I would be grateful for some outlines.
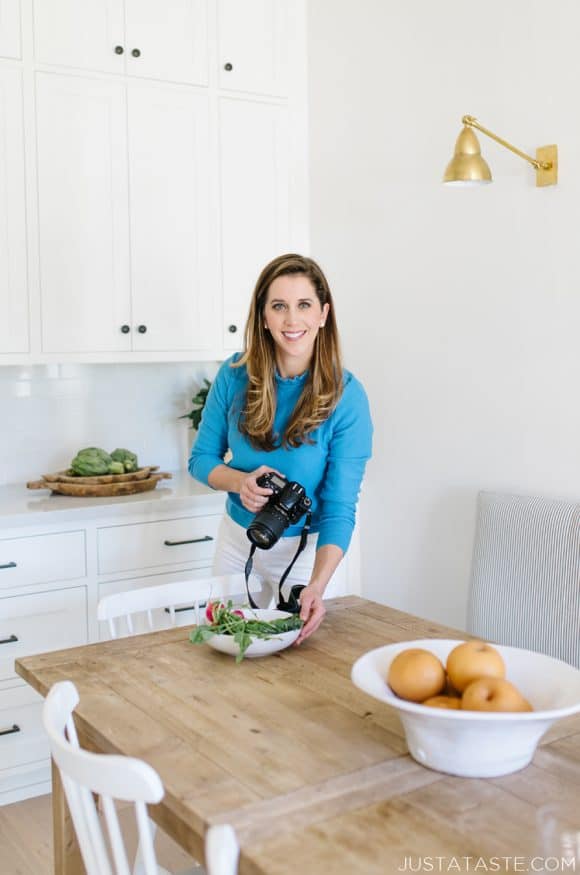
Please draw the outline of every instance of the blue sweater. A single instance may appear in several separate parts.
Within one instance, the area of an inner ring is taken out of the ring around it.
[[[232,368],[229,364],[237,358],[238,353],[222,364],[208,395],[199,430],[189,461],[189,471],[193,477],[208,485],[208,477],[216,466],[221,464],[229,447],[233,456],[228,463],[234,469],[250,472],[262,465],[270,465],[292,480],[302,484],[312,501],[312,532],[319,532],[318,547],[333,543],[346,552],[354,528],[356,504],[366,463],[371,454],[372,425],[366,393],[357,379],[349,371],[344,371],[344,390],[337,406],[331,415],[311,436],[315,443],[292,448],[278,447],[271,451],[255,449],[238,428],[238,417],[244,403],[248,381],[246,367]],[[277,404],[273,433],[282,434],[302,391],[307,374],[285,379],[276,374]],[[226,508],[231,518],[246,529],[255,515],[243,508],[238,493],[228,493]],[[284,537],[300,534],[304,519],[296,525],[287,527]]]

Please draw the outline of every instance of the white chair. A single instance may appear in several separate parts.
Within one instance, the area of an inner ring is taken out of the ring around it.
[[[71,681],[63,681],[53,685],[44,703],[42,717],[52,756],[59,771],[87,875],[130,875],[131,871],[114,800],[134,803],[139,840],[139,847],[132,875],[172,875],[157,863],[154,846],[154,827],[147,814],[146,805],[158,803],[164,796],[163,784],[153,768],[141,760],[123,756],[97,754],[80,749],[72,714],[79,701],[77,689]],[[234,830],[230,825],[216,825],[207,830],[205,844],[207,868],[197,867],[194,871],[200,875],[236,875],[239,849]],[[107,843],[94,795],[100,798],[108,835]]]
[[[200,615],[200,606],[211,600],[217,599],[224,600],[245,592],[245,579],[243,574],[236,574],[195,579],[191,579],[165,584],[120,592],[105,596],[98,602],[97,615],[99,620],[108,622],[111,638],[117,638],[119,630],[114,621],[124,617],[128,635],[136,634],[132,615],[143,612],[146,617],[146,631],[153,631],[162,624],[155,621],[153,610],[168,609],[170,625],[176,626],[176,612],[184,609],[193,609],[194,613],[193,621],[197,624],[203,619]]]
[[[208,875],[236,875],[238,866],[239,847],[234,830],[229,824],[211,826],[206,833],[205,845],[206,870]]]
[[[79,700],[78,692],[71,681],[58,682],[51,688],[43,707],[43,723],[48,736],[52,756],[59,771],[87,875],[130,875],[130,868],[114,801],[121,800],[134,803],[139,838],[140,860],[136,867],[146,875],[169,875],[156,861],[152,829],[145,805],[158,803],[164,795],[163,783],[152,767],[140,760],[129,757],[97,754],[82,750],[79,746],[72,713]],[[108,835],[109,851],[93,794],[100,796]]]

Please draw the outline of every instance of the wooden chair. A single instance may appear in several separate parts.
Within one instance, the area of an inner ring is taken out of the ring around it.
[[[103,597],[98,603],[97,616],[100,621],[108,621],[110,636],[115,639],[120,631],[115,621],[124,618],[128,635],[136,634],[133,615],[141,613],[145,614],[145,631],[152,631],[164,624],[159,618],[159,609],[168,610],[170,625],[176,626],[176,614],[181,610],[194,610],[193,621],[197,624],[204,619],[200,614],[200,607],[210,600],[218,599],[225,600],[246,591],[244,574],[236,574],[195,579],[191,579],[116,593]]]
[[[139,840],[139,847],[132,875],[172,875],[157,864],[154,846],[154,827],[147,814],[146,805],[158,803],[164,796],[163,784],[153,768],[143,761],[128,757],[91,753],[80,748],[72,714],[79,701],[78,691],[71,681],[63,681],[53,685],[43,705],[43,724],[48,736],[52,756],[59,771],[87,875],[130,875],[130,868],[115,805],[115,799],[134,803]],[[206,835],[205,848],[207,868],[197,867],[194,871],[200,875],[236,875],[239,849],[234,829],[227,824],[210,827]],[[99,817],[95,795],[100,798],[108,835],[108,843]]]

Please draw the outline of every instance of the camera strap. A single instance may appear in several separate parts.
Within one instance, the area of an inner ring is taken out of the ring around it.
[[[308,511],[300,537],[299,545],[295,554],[291,562],[283,574],[279,582],[278,605],[285,604],[282,594],[282,587],[300,554],[302,553],[306,546],[308,534],[310,529],[312,512]],[[252,544],[248,558],[246,562],[244,570],[246,587],[249,603],[252,608],[257,609],[258,607],[251,595],[249,587],[249,579],[253,565],[253,557],[256,549],[256,545]]]

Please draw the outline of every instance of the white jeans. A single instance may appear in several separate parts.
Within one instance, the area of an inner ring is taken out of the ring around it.
[[[278,587],[280,579],[293,558],[299,545],[300,536],[282,537],[268,550],[256,549],[253,558],[253,566],[250,582],[250,589],[255,600],[259,607],[267,607],[278,602]],[[224,514],[219,528],[212,570],[213,575],[243,573],[250,552],[251,544],[244,528],[232,520],[228,514]],[[309,534],[306,547],[297,560],[284,584],[284,593],[286,598],[292,585],[299,584],[308,584],[311,577],[316,551],[317,534]],[[255,592],[256,583],[261,584],[261,591]],[[242,601],[248,601],[245,593]]]

